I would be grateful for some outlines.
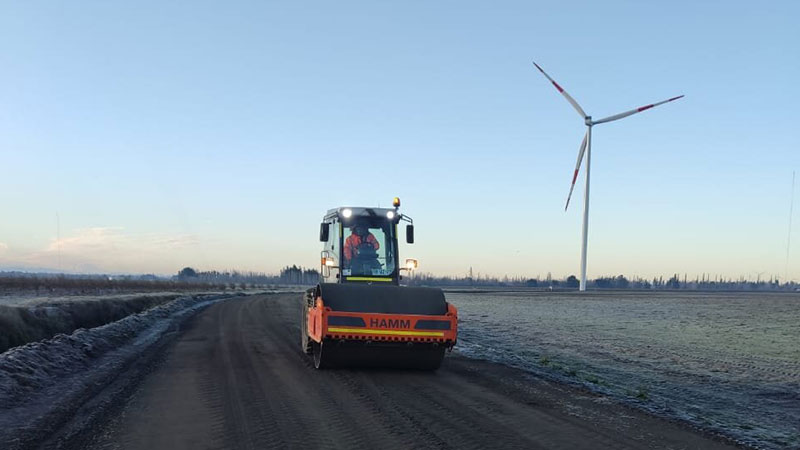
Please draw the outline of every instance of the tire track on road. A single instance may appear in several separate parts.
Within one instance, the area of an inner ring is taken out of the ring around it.
[[[522,372],[489,363],[459,358],[448,360],[438,372],[374,370],[337,370],[321,371],[313,369],[310,357],[300,352],[298,321],[300,294],[269,295],[232,300],[212,306],[191,323],[190,328],[166,354],[163,365],[142,386],[127,413],[114,419],[112,429],[105,430],[101,444],[125,443],[125,448],[148,450],[198,449],[197,433],[210,436],[201,448],[329,448],[333,449],[382,448],[389,450],[411,448],[458,449],[507,448],[704,448],[731,448],[680,426],[612,404],[598,404],[586,399],[580,407],[591,413],[575,416],[572,399],[584,398],[572,387],[553,388],[539,381],[536,389],[511,388],[519,379],[538,383]],[[619,429],[646,430],[651,439],[639,440],[619,434]],[[184,388],[179,391],[202,397],[194,400],[173,393],[176,382]],[[586,417],[605,418],[596,422],[588,422]],[[551,401],[567,395],[569,401]],[[140,436],[157,436],[148,441]]]

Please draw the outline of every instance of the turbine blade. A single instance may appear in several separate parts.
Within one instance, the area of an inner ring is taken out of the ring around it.
[[[581,116],[582,118],[586,118],[586,114],[581,107],[565,90],[544,71],[539,65],[534,62],[533,63],[535,66],[555,87],[567,100],[575,109]]]
[[[678,99],[679,99],[685,96],[682,95],[652,104],[646,105],[638,108],[597,120],[592,122],[594,124],[598,124],[618,120],[631,115],[647,110],[665,103],[671,102]]]
[[[589,131],[587,130],[586,134],[585,134],[579,150],[575,169],[568,196],[565,207],[565,211],[567,210],[574,188],[578,175],[580,166],[586,149],[587,144],[587,140]]]

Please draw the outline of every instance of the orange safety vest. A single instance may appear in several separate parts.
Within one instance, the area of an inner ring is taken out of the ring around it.
[[[355,234],[351,234],[345,241],[344,250],[344,258],[349,261],[354,256],[355,250],[362,242],[361,237]],[[366,242],[372,244],[375,250],[378,250],[380,247],[379,243],[373,234],[369,233],[366,238]]]

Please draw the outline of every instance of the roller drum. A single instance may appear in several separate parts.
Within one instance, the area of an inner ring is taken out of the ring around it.
[[[411,287],[388,285],[364,284],[343,284],[325,283],[318,286],[325,305],[334,311],[372,313],[397,314],[442,315],[447,314],[447,305],[442,289],[419,287]]]

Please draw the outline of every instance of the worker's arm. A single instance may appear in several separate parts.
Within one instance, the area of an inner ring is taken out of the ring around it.
[[[345,241],[344,250],[343,248],[344,259],[349,261],[352,257],[353,248],[352,247],[352,242],[351,237],[348,237]]]
[[[377,250],[380,248],[380,245],[376,238],[371,234],[368,235],[367,241],[371,243],[376,251]]]

